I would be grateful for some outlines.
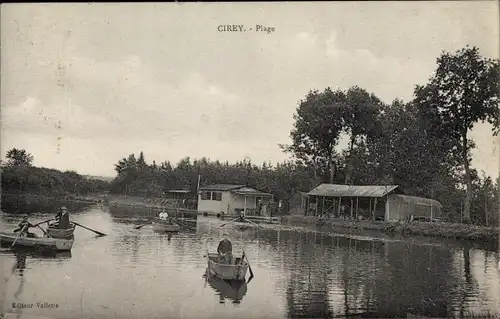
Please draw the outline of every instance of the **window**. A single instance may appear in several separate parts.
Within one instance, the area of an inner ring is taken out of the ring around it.
[[[201,192],[201,200],[210,200],[211,198],[211,192],[209,192],[203,191],[205,192]]]
[[[215,201],[221,201],[222,199],[222,193],[220,192],[212,192],[212,200]]]

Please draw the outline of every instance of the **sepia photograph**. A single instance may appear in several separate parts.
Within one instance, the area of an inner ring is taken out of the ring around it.
[[[486,1],[390,1],[146,3],[3,3],[0,8],[0,314],[0,319],[178,319],[387,318],[500,318],[500,2]]]

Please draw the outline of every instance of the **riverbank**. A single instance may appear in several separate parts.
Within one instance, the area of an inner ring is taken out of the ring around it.
[[[480,241],[486,243],[498,244],[499,240],[499,227],[486,227],[464,224],[419,222],[405,223],[391,223],[379,221],[352,221],[336,219],[329,220],[322,223],[318,223],[318,218],[311,216],[286,216],[281,219],[283,224],[291,226],[313,226],[322,231],[326,231],[330,229],[370,230],[371,231],[376,231],[388,234],[407,235],[416,235],[449,238],[464,240]]]

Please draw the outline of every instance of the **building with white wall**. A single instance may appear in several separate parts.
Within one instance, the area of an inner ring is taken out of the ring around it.
[[[200,187],[198,197],[198,211],[203,213],[214,214],[218,214],[222,213],[231,215],[235,214],[239,214],[240,211],[244,211],[247,216],[255,215],[268,216],[267,208],[269,203],[273,200],[273,195],[268,193],[263,192],[251,187],[243,185],[220,184],[217,184]]]

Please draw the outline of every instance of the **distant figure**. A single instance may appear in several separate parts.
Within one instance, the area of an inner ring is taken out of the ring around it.
[[[240,210],[240,215],[237,220],[239,222],[245,222],[245,215],[243,209],[241,212]]]
[[[162,220],[167,220],[169,216],[167,212],[163,211],[161,213],[160,211],[159,218]]]
[[[219,244],[217,250],[218,255],[219,253],[219,261],[222,261],[228,264],[231,264],[232,260],[232,245],[231,241],[229,241],[227,232],[226,234],[225,232],[223,235],[223,240],[221,240]]]
[[[261,216],[263,207],[263,203],[261,199],[259,199],[257,203],[257,215],[260,216]]]
[[[66,229],[70,227],[69,214],[67,208],[64,206],[62,206],[59,211],[55,218],[56,222],[50,226],[61,229]]]
[[[14,233],[21,232],[20,236],[27,235],[27,237],[35,237],[35,235],[33,233],[29,232],[29,228],[34,227],[36,227],[28,221],[28,217],[26,216],[24,216],[22,220],[18,225],[18,228],[13,231]]]

